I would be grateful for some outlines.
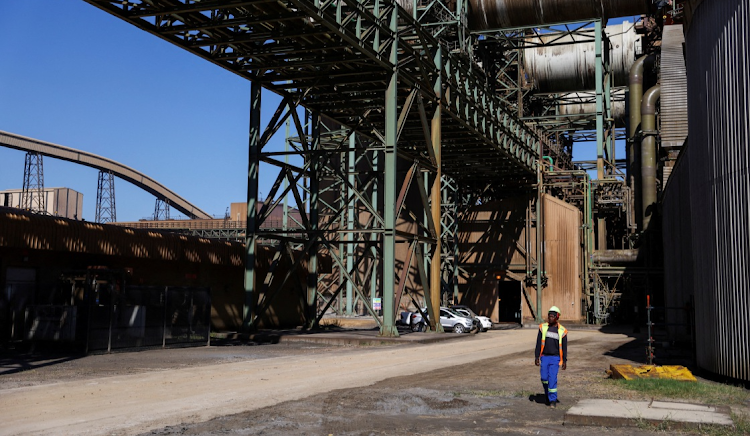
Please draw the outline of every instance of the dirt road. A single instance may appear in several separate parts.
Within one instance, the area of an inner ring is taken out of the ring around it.
[[[456,341],[425,345],[330,349],[325,352],[246,360],[169,370],[146,371],[134,374],[47,383],[0,390],[1,434],[116,435],[141,433],[206,435],[227,432],[235,434],[382,434],[417,434],[476,434],[466,431],[468,425],[487,424],[489,416],[495,418],[494,429],[509,431],[507,424],[521,419],[542,425],[561,421],[563,411],[540,420],[535,414],[550,412],[535,402],[539,381],[532,362],[531,352],[536,334],[534,329],[494,331]],[[567,371],[561,382],[563,403],[597,387],[587,387],[593,374],[599,379],[607,365],[605,354],[631,341],[627,336],[589,331],[575,331],[571,336],[571,354],[585,356],[586,366],[593,369]],[[439,422],[441,427],[433,430],[428,427]],[[598,434],[578,431],[570,434]],[[499,410],[510,415],[503,419]]]

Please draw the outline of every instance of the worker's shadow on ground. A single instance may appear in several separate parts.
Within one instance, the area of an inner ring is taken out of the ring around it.
[[[533,402],[539,404],[546,404],[547,402],[547,397],[545,394],[541,393],[539,394],[530,394],[528,398],[530,402]]]

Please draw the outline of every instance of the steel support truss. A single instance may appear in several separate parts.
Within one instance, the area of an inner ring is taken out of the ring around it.
[[[33,152],[28,152],[25,156],[24,175],[19,208],[34,212],[41,213],[47,213],[46,200],[46,196],[44,190],[43,156],[39,153]]]
[[[115,190],[114,175],[111,171],[99,171],[98,178],[97,188],[96,207],[95,222],[100,223],[113,223],[117,221],[116,216]]]
[[[433,77],[432,97],[427,102],[417,87],[400,99],[397,86],[398,68],[386,91],[385,132],[369,131],[367,136],[320,117],[317,112],[301,111],[297,102],[285,97],[262,133],[260,123],[260,86],[252,84],[248,210],[248,243],[246,299],[248,329],[255,328],[282,288],[289,282],[298,289],[304,308],[305,327],[314,328],[337,301],[345,294],[349,314],[355,298],[380,323],[382,335],[392,336],[398,334],[395,328],[395,304],[403,294],[408,272],[413,266],[418,269],[428,302],[432,294],[424,265],[418,260],[424,257],[425,245],[436,252],[438,230],[433,219],[430,200],[441,192],[438,175],[439,159],[441,106],[437,104],[442,87],[439,73]],[[300,226],[292,229],[262,230],[263,222],[289,199],[300,215]],[[416,149],[421,148],[402,136],[406,118],[417,112],[424,131],[421,147],[424,152],[416,155],[399,150],[399,139]],[[258,238],[277,241],[274,249],[275,257],[265,277],[255,277],[255,252]],[[290,117],[298,135],[287,142],[292,148],[288,151],[274,151],[268,141]],[[272,189],[262,205],[258,205],[257,186],[261,164],[276,174]],[[409,195],[417,195],[428,219],[425,225],[414,219],[405,203]],[[318,272],[318,257],[324,254],[330,258],[334,268],[327,278]],[[296,259],[291,268],[277,275],[275,266],[283,254]],[[396,243],[409,246],[406,260],[396,258]],[[307,263],[307,280],[303,284],[298,273],[304,258]],[[437,45],[433,54],[436,64],[441,63],[442,49]],[[282,162],[279,157],[301,157],[298,164]],[[400,176],[397,164],[399,160],[408,164],[405,174]],[[382,300],[382,314],[372,303],[375,297]],[[391,52],[393,65],[398,65],[397,50]],[[397,229],[397,221],[416,224]],[[359,124],[364,126],[368,120],[364,117]],[[423,182],[423,174],[427,174],[428,184]],[[339,275],[338,282],[330,278]]]
[[[89,0],[85,1],[251,81],[250,123],[244,329],[256,328],[280,289],[289,284],[297,288],[304,303],[306,327],[314,327],[348,285],[380,323],[382,335],[395,335],[395,305],[404,290],[403,272],[416,265],[433,313],[437,307],[440,284],[440,189],[441,171],[469,190],[491,184],[497,189],[526,188],[535,184],[539,155],[557,152],[545,133],[527,125],[488,84],[483,73],[466,53],[450,51],[438,27],[450,23],[450,17],[436,12],[442,4],[422,4],[410,13],[389,0],[241,0],[213,1],[173,0],[168,2]],[[301,214],[301,228],[282,231],[260,230],[274,208],[290,199]],[[344,277],[336,290],[322,289],[317,271],[318,256],[328,255]],[[292,120],[298,141],[290,151],[273,150],[268,142],[287,118]],[[282,103],[266,128],[260,123],[261,87],[281,95]],[[256,277],[257,240],[276,241],[274,258],[265,277]],[[331,146],[322,135],[321,119],[333,119],[350,132]],[[261,205],[257,191],[262,164],[264,175],[272,167],[273,190]],[[291,271],[305,265],[309,274],[303,284],[296,275],[275,273],[282,255],[292,262]],[[405,208],[408,195],[416,197],[423,210],[420,214]],[[355,180],[339,166],[351,159],[355,164]],[[382,316],[370,305],[375,294],[382,298]],[[345,229],[340,218],[353,209],[356,217]],[[395,259],[396,246],[407,246],[408,259]],[[421,262],[428,254],[434,257],[429,277]],[[346,192],[345,201],[327,199],[331,192]],[[415,18],[434,16],[438,23],[418,23]],[[298,156],[298,161],[281,162],[284,156]],[[370,170],[360,170],[359,165],[370,166]],[[303,106],[309,115],[299,114]]]

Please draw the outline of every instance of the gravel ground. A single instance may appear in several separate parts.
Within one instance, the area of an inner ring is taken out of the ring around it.
[[[642,339],[619,334],[602,333],[570,342],[568,370],[560,373],[560,406],[554,411],[544,404],[538,372],[529,351],[462,365],[457,354],[458,365],[408,376],[389,378],[368,386],[330,391],[301,400],[289,401],[252,411],[222,416],[208,421],[171,426],[147,432],[141,435],[182,435],[197,436],[223,434],[240,435],[440,435],[599,435],[652,435],[655,429],[633,427],[621,428],[563,426],[565,411],[582,398],[648,399],[635,392],[619,389],[606,377],[605,370],[616,363],[639,363],[644,353]],[[226,342],[222,345],[207,347],[148,351],[79,357],[18,355],[0,360],[0,390],[113,375],[121,375],[271,358],[358,352],[358,347],[317,346],[313,344],[287,343],[262,345]],[[690,434],[667,430],[665,434]],[[750,407],[739,411],[749,413]],[[393,345],[382,348],[392,350]],[[575,339],[575,329],[570,336]]]

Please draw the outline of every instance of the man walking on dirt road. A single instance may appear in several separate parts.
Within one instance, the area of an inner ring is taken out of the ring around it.
[[[552,409],[556,408],[557,398],[557,383],[559,367],[566,371],[567,351],[567,329],[558,323],[560,315],[560,309],[553,305],[548,312],[548,322],[539,325],[539,332],[537,338],[535,350],[535,365],[540,367],[541,379],[548,404]]]

